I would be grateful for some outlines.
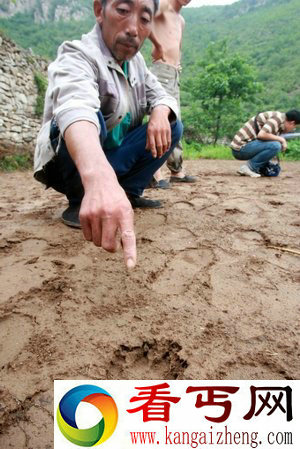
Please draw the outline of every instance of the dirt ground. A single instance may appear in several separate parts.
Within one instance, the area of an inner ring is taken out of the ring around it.
[[[0,447],[4,449],[53,449],[53,379],[300,379],[299,351],[300,211],[300,163],[284,163],[281,177],[255,179],[239,177],[236,173],[239,163],[235,161],[186,161],[187,172],[198,175],[197,184],[177,185],[167,191],[145,191],[148,197],[165,199],[164,208],[151,211],[135,211],[138,252],[138,265],[131,273],[125,270],[121,254],[111,255],[84,241],[81,232],[64,226],[58,219],[66,204],[65,198],[53,191],[43,191],[43,187],[32,179],[32,173],[0,174],[1,197],[0,262],[1,293],[0,307]],[[297,250],[297,254],[285,250]]]

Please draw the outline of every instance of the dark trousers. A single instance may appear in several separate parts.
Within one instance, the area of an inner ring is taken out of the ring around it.
[[[172,142],[170,149],[160,158],[153,158],[151,152],[146,150],[147,124],[139,126],[127,134],[120,146],[112,149],[104,150],[107,159],[113,168],[117,176],[119,183],[128,195],[137,196],[141,196],[144,190],[150,182],[154,174],[164,163],[168,158],[179,141],[181,137],[183,129],[181,122],[177,121],[171,124]],[[75,205],[80,204],[84,194],[84,191],[79,173],[67,149],[66,144],[63,138],[59,138],[59,130],[54,120],[51,126],[50,137],[52,146],[55,151],[59,145],[54,161],[51,164],[51,173],[48,186],[66,195],[69,201],[70,205]],[[107,132],[104,120],[100,111],[98,117],[101,129],[100,140],[102,147],[105,148],[105,140]]]

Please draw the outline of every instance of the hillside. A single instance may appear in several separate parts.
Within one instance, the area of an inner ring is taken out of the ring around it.
[[[183,51],[183,72],[182,77],[183,85],[187,74],[194,73],[193,64],[202,57],[208,44],[226,38],[230,51],[237,52],[246,57],[249,62],[257,68],[258,80],[263,83],[264,89],[259,98],[259,106],[250,104],[246,111],[253,113],[258,109],[286,109],[300,106],[300,83],[299,79],[300,65],[300,30],[299,23],[300,15],[299,0],[241,0],[231,5],[223,6],[207,6],[199,8],[184,8],[183,13],[186,23]],[[92,27],[94,19],[90,0],[17,0],[13,1],[0,0],[0,26],[7,35],[25,48],[30,48],[36,53],[51,59],[55,57],[57,47],[63,40],[77,38]],[[147,62],[150,62],[150,45],[148,42],[143,51]]]
[[[15,1],[0,0],[0,28],[12,39],[24,48],[30,48],[37,54],[53,59],[55,56],[57,48],[61,42],[67,39],[72,39],[80,37],[83,33],[90,29],[94,22],[94,18],[90,0],[13,0]]]
[[[0,0],[0,17],[5,18],[9,18],[13,17],[17,14],[28,15],[32,18],[34,23],[41,23],[63,21],[81,20],[91,15],[91,7],[90,9],[91,2],[88,0],[12,0]]]
[[[264,107],[277,109],[294,107],[300,104],[300,83],[299,79],[300,63],[299,57],[300,51],[300,29],[299,25],[300,15],[299,0],[244,0],[225,7],[205,7],[195,10],[186,8],[183,13],[186,21],[186,29],[183,50],[183,60],[186,71],[203,52],[209,42],[227,38],[229,48],[245,56],[257,67],[259,80],[264,83],[265,91],[262,98]]]

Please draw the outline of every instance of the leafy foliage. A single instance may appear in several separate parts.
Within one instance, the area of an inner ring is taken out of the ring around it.
[[[234,160],[231,150],[228,145],[224,145],[202,144],[195,142],[191,142],[183,141],[184,155],[184,160],[208,159]],[[280,158],[283,162],[286,161],[300,161],[300,139],[296,139],[288,142],[288,149],[285,154],[280,154]]]
[[[37,116],[41,117],[43,113],[44,107],[44,103],[45,95],[47,88],[47,83],[48,85],[47,79],[42,74],[37,72],[36,74],[35,72],[34,78],[38,91],[38,95],[36,105],[36,109],[35,111]]]
[[[8,155],[4,156],[5,157],[0,158],[0,171],[9,172],[11,172],[17,170],[27,170],[32,169],[32,165],[33,161],[32,158],[32,154],[28,153],[23,153],[25,154]]]
[[[197,74],[187,80],[183,87],[183,90],[189,91],[195,100],[192,110],[192,114],[189,118],[189,108],[185,109],[184,117],[191,123],[191,120],[196,121],[198,134],[200,134],[202,142],[205,138],[212,138],[214,144],[216,144],[219,138],[224,136],[232,131],[232,123],[235,122],[234,117],[240,116],[242,108],[242,102],[250,101],[254,101],[256,95],[261,89],[260,84],[256,82],[256,77],[253,68],[242,58],[237,54],[229,54],[226,41],[225,40],[218,43],[210,44],[202,59],[196,64],[192,73]]]
[[[31,48],[35,53],[46,57],[53,60],[56,56],[57,48],[63,41],[68,40],[79,39],[81,35],[89,31],[94,24],[94,20],[93,18],[82,21],[73,21],[65,22],[61,21],[55,22],[47,22],[43,24],[35,23],[34,20],[33,14],[29,13],[23,14],[19,13],[9,19],[0,19],[0,27],[7,35],[24,48]]]
[[[258,80],[265,86],[259,97],[261,105],[259,110],[286,110],[297,107],[300,103],[300,83],[299,79],[300,67],[300,60],[298,56],[300,52],[300,30],[299,23],[300,15],[299,0],[266,0],[265,4],[260,6],[257,0],[242,0],[231,5],[220,7],[205,7],[197,9],[186,8],[182,11],[186,21],[186,28],[183,45],[183,59],[184,75],[190,72],[195,60],[202,56],[209,43],[227,39],[229,52],[237,52],[251,64],[257,68]],[[240,124],[246,121],[248,115],[256,112],[251,104],[247,104]]]
[[[213,144],[206,145],[202,145],[196,142],[190,143],[183,141],[184,155],[184,159],[187,160],[192,159],[190,160],[201,159],[213,159],[230,160],[234,159],[232,155],[231,149],[227,146],[223,145],[211,145]]]
[[[285,160],[292,160],[290,161],[296,160],[300,160],[300,139],[296,139],[288,142],[288,146],[284,157]]]

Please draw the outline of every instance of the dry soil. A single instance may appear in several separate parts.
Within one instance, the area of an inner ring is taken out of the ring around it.
[[[53,191],[43,191],[43,187],[32,179],[32,173],[0,174],[1,197],[0,262],[1,292],[0,309],[0,447],[18,449],[53,449],[53,379],[300,379],[299,344],[300,216],[299,211],[300,163],[284,163],[281,177],[256,179],[239,177],[236,173],[239,162],[211,161],[186,162],[187,171],[198,176],[197,184],[176,185],[169,191],[148,190],[146,196],[165,199],[163,209],[135,212],[138,253],[138,266],[131,273],[125,270],[121,254],[109,254],[85,241],[80,231],[65,227],[58,218],[66,205],[65,198]]]

